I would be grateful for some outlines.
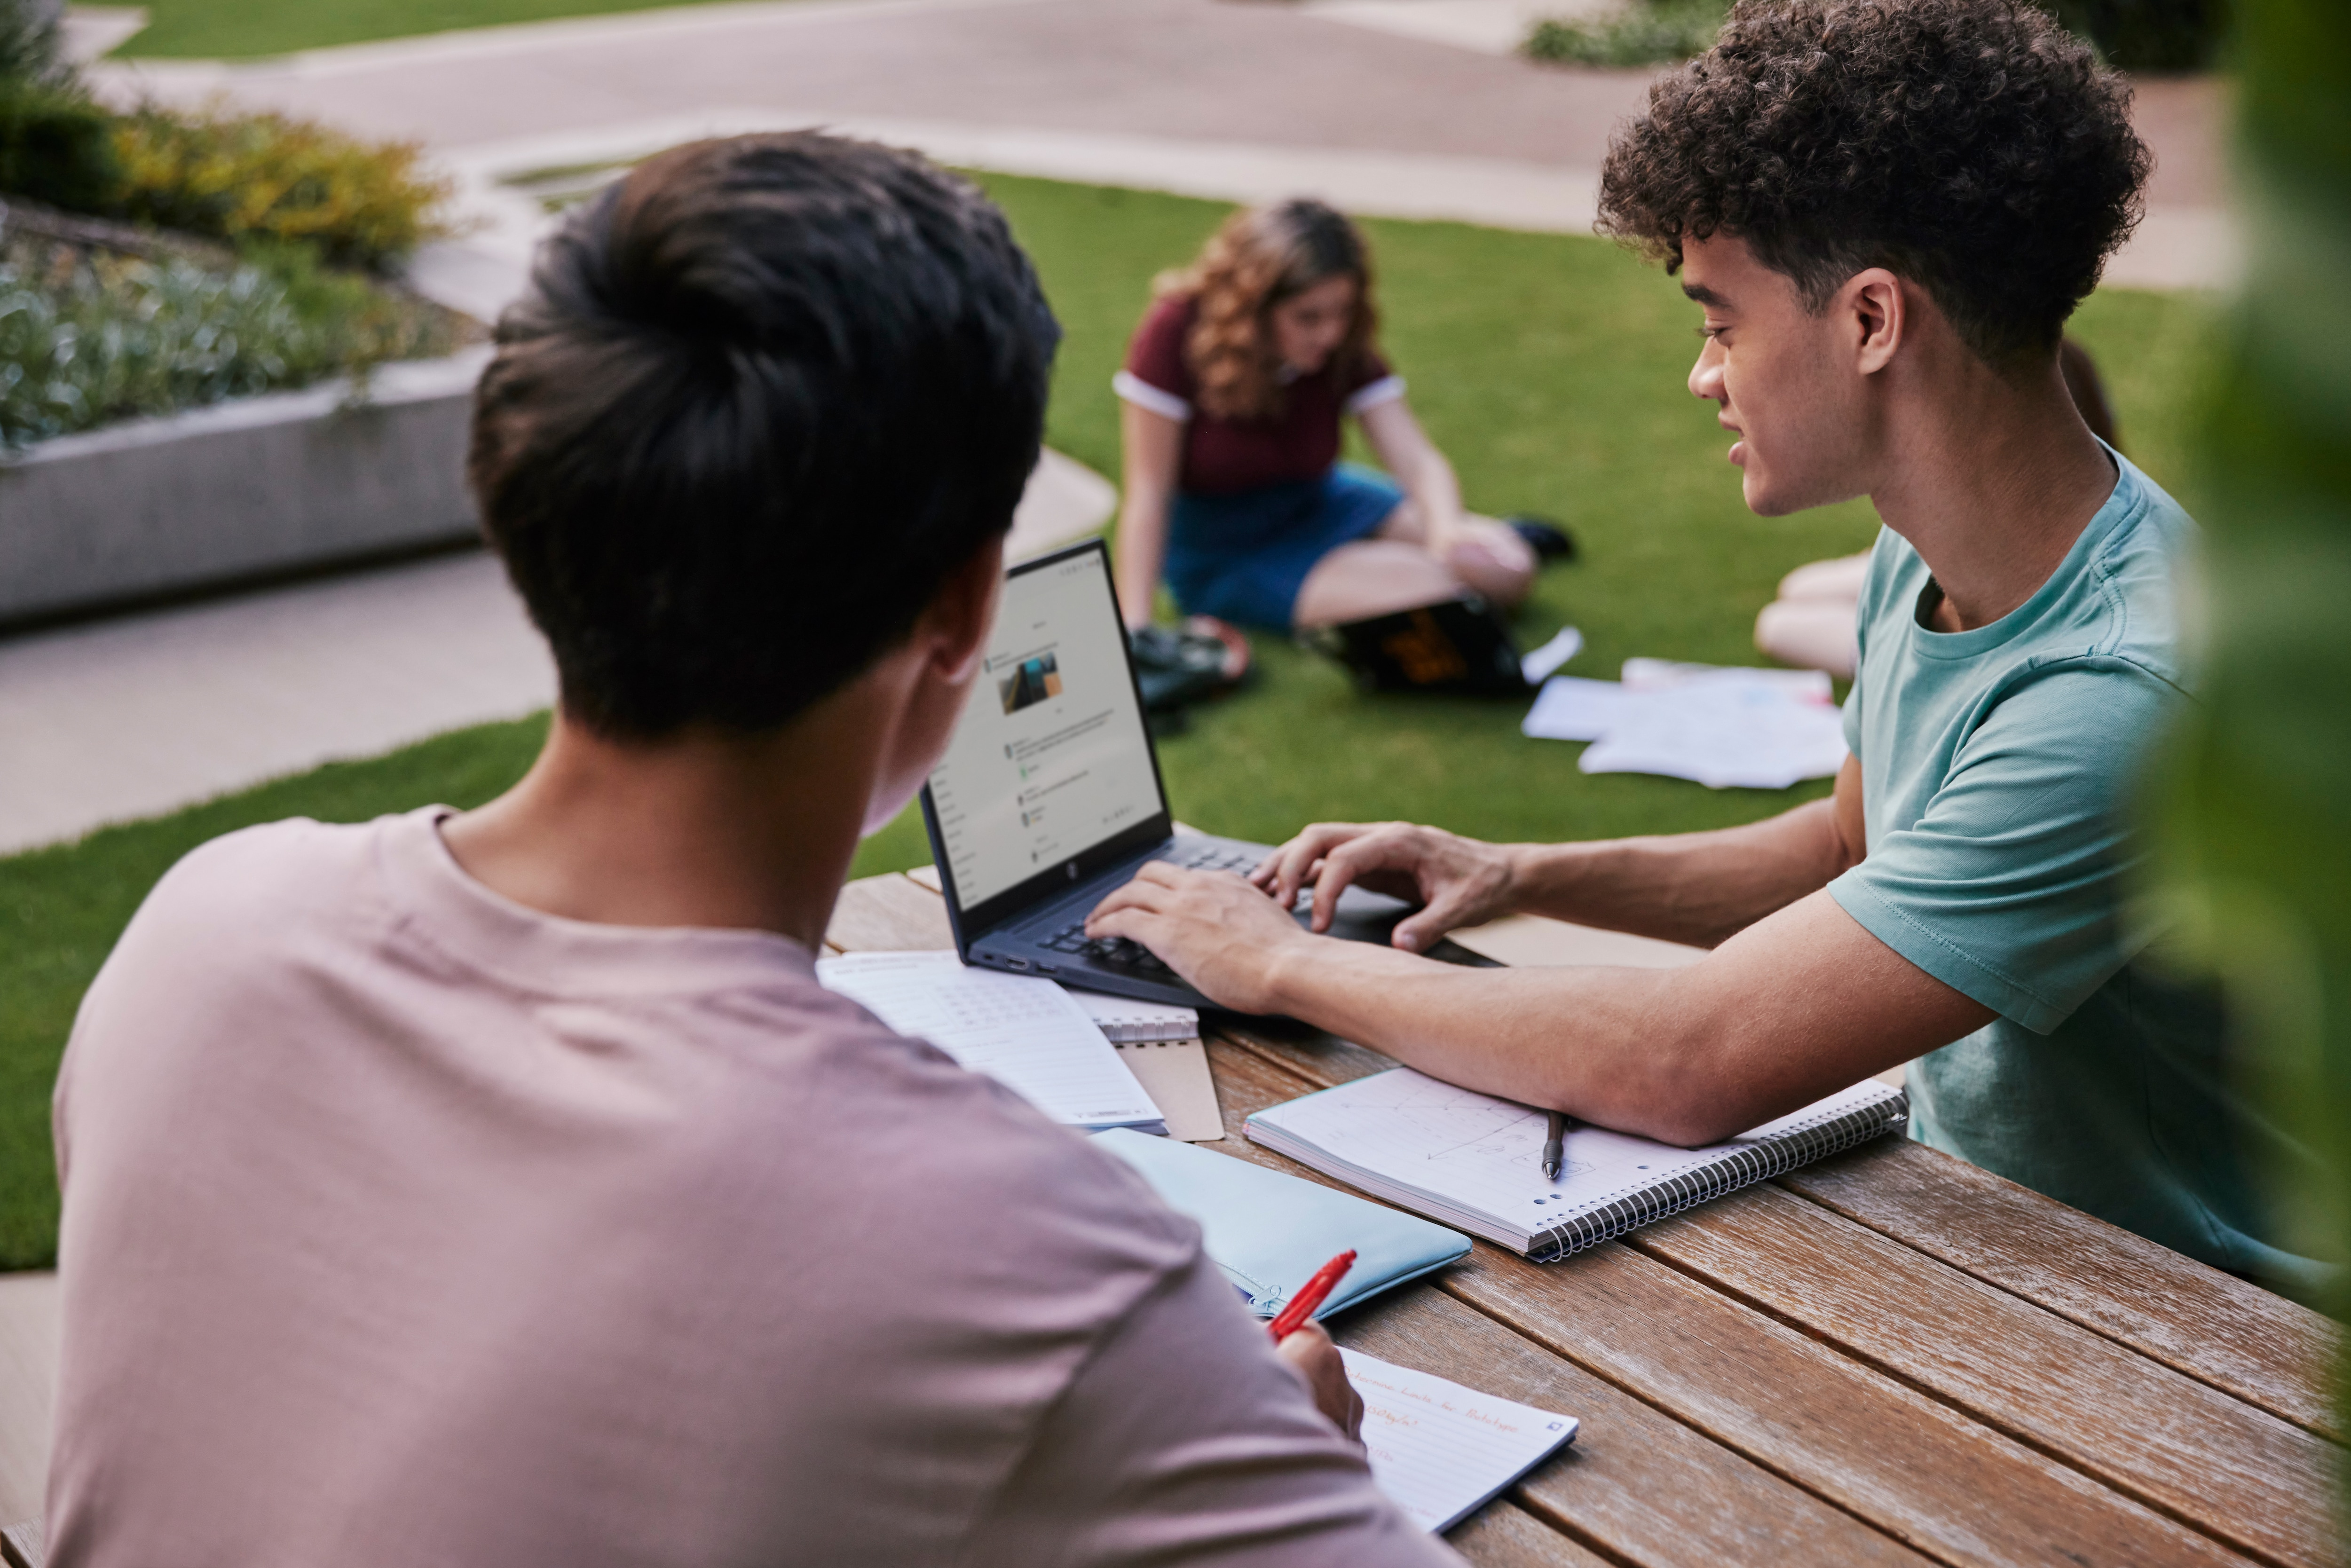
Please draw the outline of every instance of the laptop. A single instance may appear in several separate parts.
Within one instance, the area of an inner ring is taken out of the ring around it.
[[[1176,829],[1114,595],[1106,545],[1096,538],[1013,567],[980,674],[948,748],[921,793],[923,811],[958,953],[966,964],[1052,978],[1074,988],[1186,1006],[1210,1005],[1146,949],[1127,940],[1089,941],[1082,925],[1092,909],[1148,861],[1247,873],[1271,852],[1268,846]],[[1342,894],[1331,935],[1382,944],[1412,904],[1353,886]]]

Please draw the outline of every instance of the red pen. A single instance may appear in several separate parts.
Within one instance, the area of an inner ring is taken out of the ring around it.
[[[1296,1294],[1269,1326],[1272,1338],[1277,1344],[1302,1326],[1351,1270],[1357,1257],[1355,1249],[1350,1249],[1324,1264]]]

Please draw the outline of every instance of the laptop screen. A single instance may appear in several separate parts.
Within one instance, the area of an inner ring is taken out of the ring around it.
[[[1097,540],[1019,567],[1009,575],[982,668],[950,745],[927,783],[936,845],[960,908],[968,914],[1038,877],[1072,880],[1092,869],[1091,853],[1151,823],[1165,833],[1166,810],[1110,580],[1107,550]]]

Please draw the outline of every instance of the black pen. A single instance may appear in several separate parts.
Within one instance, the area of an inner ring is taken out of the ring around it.
[[[1546,1179],[1556,1180],[1562,1164],[1562,1145],[1570,1118],[1563,1113],[1553,1111],[1548,1113],[1547,1133],[1541,1154],[1541,1168]]]

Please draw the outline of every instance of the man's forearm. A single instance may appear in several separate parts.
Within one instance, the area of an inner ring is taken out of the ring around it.
[[[1824,886],[1851,862],[1830,800],[1818,800],[1758,823],[1714,831],[1555,845],[1513,847],[1510,903],[1513,910],[1710,948],[1754,922]]]

